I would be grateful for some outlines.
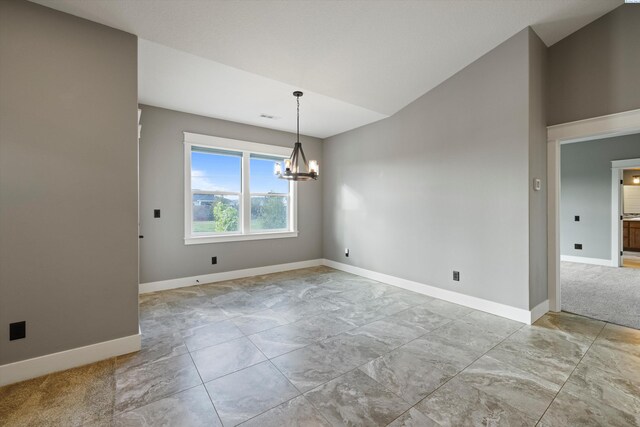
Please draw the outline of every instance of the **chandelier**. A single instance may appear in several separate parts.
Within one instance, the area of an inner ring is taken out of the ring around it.
[[[304,93],[300,91],[296,91],[292,94],[296,97],[297,103],[297,137],[292,154],[289,158],[284,160],[284,172],[280,163],[276,163],[274,167],[274,173],[278,178],[296,181],[318,180],[319,172],[319,166],[316,160],[307,161],[299,137],[299,122],[300,98]]]

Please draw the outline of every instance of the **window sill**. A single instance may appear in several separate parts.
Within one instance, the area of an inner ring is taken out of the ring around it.
[[[263,233],[245,234],[210,236],[188,237],[184,239],[186,245],[205,244],[229,242],[244,241],[261,240],[268,239],[289,238],[298,237],[298,231],[287,231],[285,232],[277,232]]]

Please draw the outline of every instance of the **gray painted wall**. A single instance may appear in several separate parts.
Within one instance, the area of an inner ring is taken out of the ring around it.
[[[143,283],[227,271],[322,258],[322,184],[324,179],[323,164],[319,164],[322,175],[319,181],[298,183],[298,222],[299,236],[294,238],[194,245],[184,246],[184,194],[183,131],[268,144],[293,147],[294,134],[142,105],[141,123],[142,127],[140,146],[140,205],[141,233],[145,236],[140,243],[140,282]],[[322,144],[319,139],[301,136],[307,158],[321,159]],[[153,219],[153,209],[161,209],[161,219]],[[218,256],[218,265],[211,265],[211,256]]]
[[[24,1],[0,1],[0,365],[138,333],[137,290],[137,41],[136,36]],[[10,341],[8,323],[27,320],[27,339]]]
[[[537,152],[541,148],[530,141],[541,131],[540,117],[531,116],[531,110],[540,108],[537,100],[530,101],[530,90],[541,82],[530,82],[529,73],[544,61],[538,45],[534,53],[530,46],[535,39],[528,28],[519,33],[391,117],[326,140],[323,148],[324,220],[324,256],[333,260],[529,310],[529,272],[530,250],[541,250],[541,240],[530,246],[529,216],[536,216],[539,206],[530,211],[530,150]],[[535,161],[535,173],[542,173],[543,157]],[[452,270],[461,271],[461,282],[452,281]],[[347,259],[342,253],[347,246],[352,254]],[[536,255],[533,260],[546,257],[546,244],[543,253]]]
[[[547,168],[547,154],[546,95],[547,48],[534,31],[529,31],[529,180],[529,305],[531,309],[548,299],[547,262],[547,188],[546,184]],[[535,179],[541,179],[541,191],[531,191]]]
[[[561,254],[566,255],[605,259],[611,259],[611,161],[634,158],[640,158],[640,134],[636,134],[593,141],[561,145],[561,201],[560,206],[561,226]],[[583,243],[583,250],[574,250],[574,243]],[[580,216],[580,222],[573,221],[575,214]]]
[[[640,38],[640,7],[634,3],[621,6],[555,44],[549,48],[549,102],[547,108],[548,125],[557,124],[640,108]]]

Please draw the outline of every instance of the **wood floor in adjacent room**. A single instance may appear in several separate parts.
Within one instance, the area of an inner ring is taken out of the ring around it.
[[[525,426],[640,425],[640,331],[569,314],[547,314],[532,327],[324,267],[296,271],[142,295],[139,300],[143,351],[0,388],[0,426],[231,426],[241,424],[245,426]]]

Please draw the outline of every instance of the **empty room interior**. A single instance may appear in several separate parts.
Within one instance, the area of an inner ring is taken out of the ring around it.
[[[0,426],[545,426],[640,426],[640,2],[632,0],[307,0],[0,0]]]

